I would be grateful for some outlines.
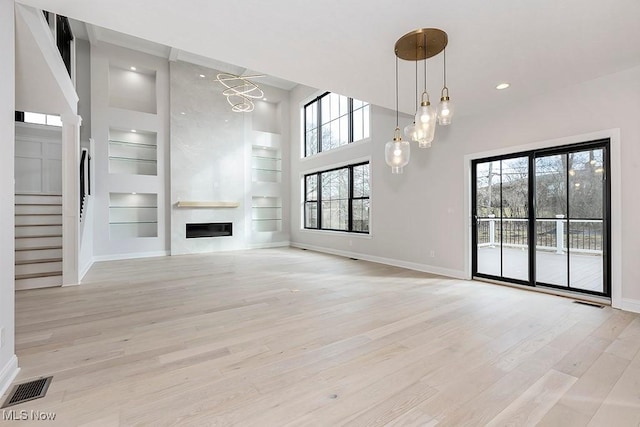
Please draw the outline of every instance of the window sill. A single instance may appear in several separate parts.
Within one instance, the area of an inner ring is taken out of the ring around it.
[[[367,233],[350,232],[346,231],[330,230],[323,230],[302,228],[301,227],[300,231],[305,233],[325,235],[338,235],[346,237],[354,237],[369,240],[373,238],[371,232]]]

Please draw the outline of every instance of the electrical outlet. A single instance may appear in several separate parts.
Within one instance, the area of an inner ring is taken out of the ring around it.
[[[430,252],[430,257],[433,258],[435,257],[435,252],[436,251],[432,250]]]

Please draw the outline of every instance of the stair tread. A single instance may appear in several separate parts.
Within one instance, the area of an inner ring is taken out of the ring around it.
[[[16,213],[15,216],[62,216],[62,213],[30,213],[24,214],[26,213],[19,214],[21,213]]]
[[[62,272],[60,271],[55,271],[57,272],[36,273],[17,275],[15,276],[15,280],[28,279],[44,277],[61,276],[62,276]]]
[[[15,251],[23,251],[42,250],[61,249],[62,249],[62,246],[38,246],[40,247],[30,248],[16,248]]]
[[[47,259],[27,260],[15,261],[15,265],[21,265],[38,264],[45,263],[62,262],[62,258],[49,258]]]
[[[15,206],[62,206],[62,204],[60,203],[15,203]]]
[[[19,239],[38,238],[51,238],[62,237],[62,234],[56,234],[52,235],[43,235],[25,236],[16,236],[15,239]]]
[[[51,196],[60,197],[63,195],[59,194],[52,194],[34,193],[15,193],[16,196],[32,196],[47,197]]]
[[[16,224],[15,227],[35,227],[54,226],[62,226],[62,224],[60,223],[57,223],[53,224]]]

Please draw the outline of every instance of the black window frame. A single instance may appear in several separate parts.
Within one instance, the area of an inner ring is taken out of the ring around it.
[[[320,170],[315,172],[304,175],[304,197],[303,228],[309,230],[333,231],[350,233],[365,234],[370,234],[370,217],[367,231],[353,230],[353,200],[370,200],[371,195],[369,189],[369,194],[365,196],[354,197],[354,192],[353,169],[360,166],[369,165],[369,177],[371,176],[370,171],[370,161],[365,161],[324,170]],[[322,190],[322,174],[336,171],[345,169],[348,171],[348,212],[347,229],[324,228],[322,222],[322,203],[323,199]],[[307,204],[316,203],[316,212],[317,216],[316,227],[307,227]],[[316,200],[311,200],[307,199],[309,192],[307,187],[308,177],[316,176]]]
[[[304,146],[304,158],[323,152],[322,147],[322,126],[327,123],[322,123],[322,99],[333,94],[340,96],[345,96],[328,91],[308,102],[303,108],[303,118],[304,136],[303,140]],[[316,113],[317,135],[316,139],[317,149],[316,153],[308,153],[307,146],[308,125],[307,120],[307,108],[313,106],[311,105],[316,104]],[[346,97],[347,99],[348,111],[346,115],[348,116],[348,140],[346,145],[355,142],[354,139],[354,111],[358,110],[362,110],[371,105],[367,102],[363,101],[363,105],[354,110],[354,98]],[[324,151],[330,151],[330,149]]]

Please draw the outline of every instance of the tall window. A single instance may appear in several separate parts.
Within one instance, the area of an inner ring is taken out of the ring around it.
[[[369,104],[362,101],[333,93],[328,92],[308,103],[304,108],[305,152],[305,157],[309,156],[357,141],[369,138]]]
[[[305,190],[304,213],[304,228],[313,229],[345,231],[363,233],[369,233],[369,199],[370,195],[369,176],[369,163],[367,162],[306,175],[304,179]]]

